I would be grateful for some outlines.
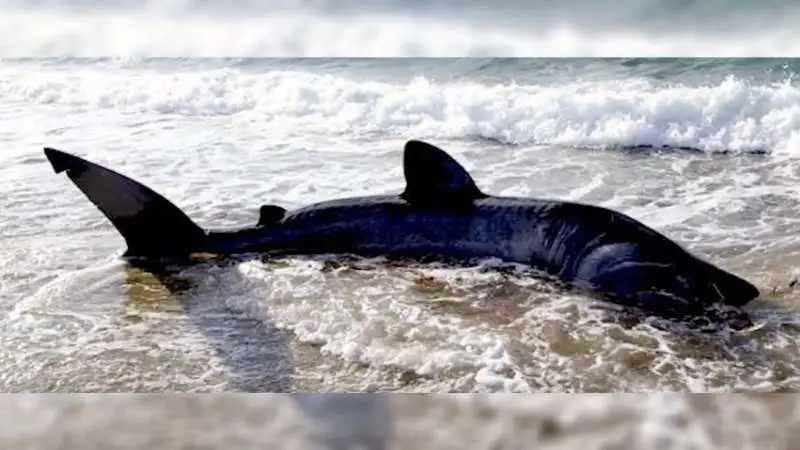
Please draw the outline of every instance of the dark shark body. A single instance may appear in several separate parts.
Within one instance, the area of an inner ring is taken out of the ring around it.
[[[695,256],[670,239],[625,214],[599,206],[554,200],[490,196],[480,191],[464,168],[440,149],[417,140],[406,143],[404,162],[407,185],[403,194],[346,198],[322,202],[292,211],[273,205],[264,205],[256,227],[230,231],[205,231],[170,202],[136,181],[81,158],[50,148],[44,150],[57,173],[65,170],[70,178],[115,225],[128,244],[127,256],[149,258],[186,256],[192,253],[236,254],[257,253],[280,255],[345,254],[368,256],[381,255],[419,259],[442,258],[460,260],[494,257],[507,262],[525,264],[585,290],[599,294],[617,304],[636,307],[648,313],[663,316],[702,316],[718,305],[739,308],[760,295],[756,286]]]

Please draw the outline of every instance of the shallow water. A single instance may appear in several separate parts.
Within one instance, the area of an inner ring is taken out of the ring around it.
[[[575,392],[580,391],[794,391],[799,385],[797,293],[790,285],[800,258],[797,234],[799,91],[790,79],[776,85],[775,67],[794,67],[796,63],[770,60],[713,63],[604,61],[458,60],[410,60],[401,74],[396,60],[33,60],[0,63],[0,137],[6,149],[0,155],[0,208],[0,308],[3,326],[0,385],[4,391],[100,392],[337,391]],[[255,223],[259,204],[274,203],[290,208],[333,197],[391,192],[402,189],[401,148],[406,138],[426,139],[447,149],[469,169],[483,190],[498,195],[530,195],[586,201],[617,208],[660,230],[719,265],[756,283],[766,294],[749,308],[762,329],[744,334],[698,335],[645,323],[629,324],[611,320],[586,297],[562,292],[548,283],[474,268],[400,267],[372,264],[370,270],[334,268],[320,260],[288,260],[268,264],[252,259],[229,264],[208,263],[161,281],[118,260],[125,244],[106,220],[65,177],[53,174],[40,149],[46,144],[83,156],[139,179],[175,202],[203,227],[228,227]],[[637,145],[692,147],[690,151],[621,148]],[[574,74],[571,82],[557,76],[564,71]]]

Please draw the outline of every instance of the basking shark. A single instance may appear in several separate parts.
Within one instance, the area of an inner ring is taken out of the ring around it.
[[[406,186],[401,194],[342,198],[313,204],[291,211],[275,205],[262,205],[257,225],[235,230],[204,230],[167,199],[137,181],[97,164],[53,148],[43,149],[55,172],[63,172],[113,224],[128,244],[124,257],[151,259],[182,258],[199,253],[227,256],[246,253],[260,253],[277,256],[334,254],[362,256],[384,256],[423,260],[437,259],[461,261],[489,258],[526,265],[544,274],[624,307],[632,307],[651,315],[673,318],[720,318],[711,311],[732,310],[746,317],[740,308],[760,295],[756,286],[694,255],[669,238],[621,212],[594,205],[550,199],[493,196],[481,191],[465,168],[442,149],[416,139],[405,143],[403,159]]]

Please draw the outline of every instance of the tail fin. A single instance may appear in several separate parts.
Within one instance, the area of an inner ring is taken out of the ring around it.
[[[112,223],[124,238],[128,247],[125,256],[141,257],[174,256],[185,256],[195,251],[199,251],[207,234],[177,207],[160,195],[149,188],[125,176],[99,165],[70,154],[51,148],[44,148],[44,152],[56,173],[65,172],[72,181],[87,197]]]

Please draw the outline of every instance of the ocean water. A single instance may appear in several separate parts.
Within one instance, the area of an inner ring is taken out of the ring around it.
[[[346,391],[439,392],[784,392],[800,388],[795,278],[800,256],[798,234],[800,91],[793,78],[797,60],[581,59],[52,59],[7,59],[0,63],[0,190],[0,327],[1,391],[94,392]],[[49,145],[86,157],[136,178],[165,195],[205,228],[255,224],[259,204],[272,203],[291,208],[336,197],[401,191],[403,184],[401,161],[403,142],[412,138],[428,140],[454,154],[488,193],[581,200],[619,209],[660,230],[697,253],[757,284],[765,295],[748,307],[761,328],[753,332],[701,335],[648,322],[624,323],[612,320],[586,296],[561,291],[546,282],[486,270],[490,263],[458,270],[433,266],[390,267],[373,261],[339,267],[318,259],[202,264],[166,280],[130,267],[119,259],[125,244],[110,224],[63,175],[54,175],[41,150]]]
[[[798,414],[795,396],[752,394],[797,391],[800,381],[797,274],[800,100],[795,59],[745,59],[741,57],[798,55],[798,3],[785,1],[556,1],[239,0],[0,0],[0,392],[467,392],[493,395],[6,396],[0,408],[0,441],[16,449],[352,448],[599,449],[790,449]],[[161,191],[204,227],[253,225],[261,203],[294,207],[333,197],[399,191],[402,187],[401,148],[409,138],[425,139],[446,149],[464,163],[484,190],[496,194],[544,196],[593,202],[624,210],[760,287],[765,295],[748,307],[760,330],[706,336],[652,323],[611,321],[591,300],[538,281],[486,271],[490,263],[471,268],[391,267],[372,261],[341,267],[319,260],[210,262],[164,280],[121,263],[124,242],[105,219],[63,175],[54,175],[40,148],[53,145],[117,169]],[[584,59],[507,59],[503,56],[580,56]],[[634,392],[642,395],[548,395],[577,392]],[[733,391],[751,395],[691,396],[686,393]],[[425,59],[421,56],[479,57],[474,59]]]
[[[570,56],[796,56],[800,47],[796,29],[800,8],[796,2],[781,0],[762,1],[684,0],[666,2],[655,0],[596,1],[590,0],[553,1],[496,0],[491,2],[471,0],[377,0],[367,1],[343,0],[0,0],[0,55],[10,57],[50,56],[119,57],[168,56],[172,57],[207,56],[219,57],[370,56]]]

